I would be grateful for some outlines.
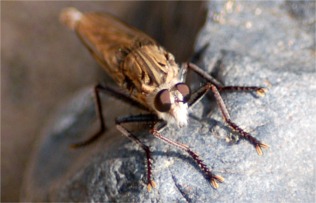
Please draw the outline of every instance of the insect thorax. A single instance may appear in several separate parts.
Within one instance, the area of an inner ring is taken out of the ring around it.
[[[155,92],[164,87],[169,85],[174,80],[178,78],[178,74],[179,68],[174,59],[173,55],[165,51],[163,48],[156,45],[145,45],[131,51],[125,58],[121,65],[122,71],[125,77],[124,83],[126,88],[129,90],[136,99],[141,99],[144,103],[146,100],[146,96]]]

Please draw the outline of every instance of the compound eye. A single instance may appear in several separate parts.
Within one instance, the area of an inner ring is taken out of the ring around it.
[[[187,101],[190,99],[191,93],[190,88],[184,83],[179,83],[175,85],[175,88],[180,92],[183,97],[183,103],[189,102]]]
[[[159,91],[156,96],[154,102],[155,107],[158,111],[162,112],[166,112],[170,110],[171,106],[170,96],[170,92],[166,89]]]

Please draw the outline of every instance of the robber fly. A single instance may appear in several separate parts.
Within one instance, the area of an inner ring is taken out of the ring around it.
[[[87,140],[73,145],[73,147],[80,147],[89,144],[97,139],[105,130],[104,117],[102,113],[102,107],[100,97],[100,93],[106,93],[141,109],[148,111],[150,113],[141,115],[125,116],[116,118],[116,127],[121,133],[135,142],[145,151],[147,162],[147,187],[149,192],[156,185],[152,178],[152,160],[150,148],[125,127],[121,124],[137,122],[149,122],[153,124],[150,130],[151,134],[165,142],[186,151],[194,160],[210,182],[214,188],[218,188],[218,182],[223,182],[224,178],[218,175],[213,174],[200,157],[186,145],[172,140],[162,135],[161,132],[168,124],[172,123],[182,128],[188,124],[188,109],[210,91],[214,94],[215,98],[227,125],[235,131],[244,139],[250,142],[255,148],[258,154],[262,156],[262,148],[268,148],[268,146],[255,138],[245,131],[232,121],[220,94],[220,92],[227,91],[254,91],[261,95],[265,93],[266,89],[261,87],[227,86],[223,86],[202,69],[191,63],[185,63],[180,66],[176,63],[173,55],[168,52],[149,36],[134,28],[107,14],[91,13],[82,13],[74,8],[68,8],[63,11],[61,15],[61,21],[71,29],[75,31],[80,39],[92,55],[101,65],[108,75],[112,77],[118,85],[124,92],[118,90],[107,86],[96,85],[94,89],[97,111],[100,124],[100,130],[93,136]],[[207,82],[192,93],[190,88],[185,82],[185,76],[188,71],[193,71]]]

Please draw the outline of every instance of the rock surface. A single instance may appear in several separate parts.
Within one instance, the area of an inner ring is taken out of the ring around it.
[[[43,137],[34,153],[26,179],[22,201],[73,201],[106,202],[110,201],[129,202],[268,202],[315,202],[315,150],[316,90],[315,37],[315,4],[311,2],[300,3],[283,1],[269,2],[214,2],[209,4],[209,17],[197,41],[197,49],[205,44],[210,43],[200,65],[216,76],[220,81],[227,85],[265,85],[269,90],[265,97],[258,98],[251,94],[239,93],[226,93],[222,95],[233,121],[270,146],[269,150],[264,150],[264,155],[259,157],[252,146],[242,139],[233,145],[227,138],[233,134],[225,124],[212,96],[207,97],[191,109],[189,126],[181,129],[171,127],[163,131],[163,135],[191,146],[214,172],[224,177],[225,181],[217,190],[213,189],[191,158],[185,153],[154,138],[145,130],[138,134],[142,140],[150,144],[154,160],[153,176],[158,187],[148,194],[144,183],[146,179],[145,157],[143,152],[138,146],[122,136],[113,126],[113,119],[119,115],[133,114],[138,111],[104,96],[104,106],[111,108],[115,105],[123,105],[116,111],[105,110],[109,123],[110,129],[96,144],[77,150],[69,150],[68,145],[84,138],[96,129],[98,123],[93,121],[95,117],[93,101],[90,90],[83,90],[57,112],[55,118],[43,131]],[[221,66],[212,70],[208,65],[218,53],[222,53]]]

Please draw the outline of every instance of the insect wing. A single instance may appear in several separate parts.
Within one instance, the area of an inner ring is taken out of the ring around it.
[[[142,32],[136,29],[131,27],[124,23],[114,17],[107,14],[91,13],[84,13],[77,25],[75,29],[78,35],[82,41],[94,57],[102,66],[109,75],[121,86],[123,85],[125,76],[124,75],[124,71],[120,69],[120,65],[123,60],[127,54],[140,43],[157,44],[154,40]]]

